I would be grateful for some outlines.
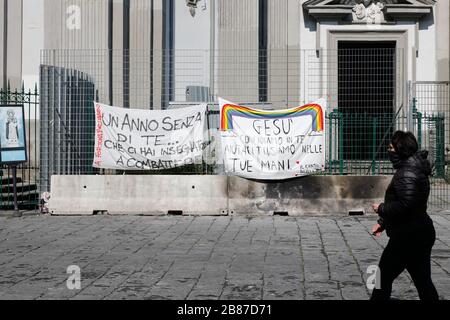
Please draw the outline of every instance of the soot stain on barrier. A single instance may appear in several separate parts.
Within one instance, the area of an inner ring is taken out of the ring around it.
[[[384,189],[383,180],[378,177],[348,177],[345,181],[344,180],[339,188],[340,194],[342,198],[347,199],[362,199],[379,198],[383,197],[384,193]]]
[[[320,179],[315,179],[312,177],[303,177],[299,178],[293,179],[283,182],[267,182],[266,197],[270,199],[295,199],[299,198],[308,199],[315,199],[323,192],[324,188]]]
[[[266,187],[264,185],[260,185],[255,183],[251,183],[247,186],[249,187],[244,191],[244,197],[252,199],[257,198],[259,194],[264,194],[265,192]],[[261,191],[260,189],[259,187],[261,187]]]
[[[347,192],[346,197],[356,199],[367,198],[373,195],[373,184],[369,181],[374,179],[356,177],[351,179],[354,180],[349,185],[346,189],[347,189]]]

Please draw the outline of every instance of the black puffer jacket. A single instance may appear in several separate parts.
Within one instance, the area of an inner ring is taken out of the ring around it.
[[[422,151],[409,158],[401,161],[393,167],[397,170],[385,194],[385,202],[379,206],[378,213],[380,217],[379,224],[386,229],[388,237],[406,236],[428,229],[432,226],[432,222],[427,213],[427,204],[430,191],[430,186],[429,177],[431,174],[431,167],[428,158],[428,151]]]

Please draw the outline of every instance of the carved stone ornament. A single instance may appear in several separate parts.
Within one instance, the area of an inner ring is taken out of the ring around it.
[[[385,4],[382,2],[370,0],[358,0],[356,5],[353,8],[353,21],[358,22],[364,22],[370,24],[377,24],[385,22],[384,12]]]
[[[354,15],[355,15],[357,20],[361,20],[365,18],[366,16],[366,7],[362,4],[356,4],[353,9]]]
[[[432,16],[437,0],[349,0],[308,0],[302,3],[303,10],[317,21],[338,21],[346,23],[352,22],[356,24],[377,24],[371,27],[376,27],[386,23],[395,23],[398,21],[419,22],[427,16]]]

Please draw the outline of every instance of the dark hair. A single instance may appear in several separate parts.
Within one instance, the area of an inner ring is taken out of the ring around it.
[[[413,133],[410,132],[396,131],[392,137],[391,142],[395,150],[401,159],[406,159],[412,156],[418,152],[418,143]]]

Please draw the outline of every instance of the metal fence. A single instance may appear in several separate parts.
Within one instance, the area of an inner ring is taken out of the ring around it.
[[[5,89],[0,89],[0,104],[5,105],[24,105],[26,131],[27,137],[27,149],[28,161],[17,167],[17,182],[18,204],[21,209],[33,209],[37,207],[39,203],[39,194],[38,190],[39,174],[39,122],[37,121],[39,110],[39,97],[37,84],[35,89],[26,91],[24,89],[11,91],[9,87]],[[10,210],[14,208],[14,201],[12,177],[12,169],[5,165],[0,165],[0,210]]]
[[[430,158],[434,166],[433,177],[433,202],[439,206],[447,206],[450,193],[448,182],[448,160],[445,153],[449,146],[449,113],[448,84],[425,83],[412,83],[407,87],[404,52],[383,43],[370,47],[362,44],[345,44],[337,50],[235,50],[209,51],[194,50],[164,51],[53,50],[42,51],[41,80],[41,146],[40,189],[47,192],[50,188],[50,179],[52,174],[112,174],[125,172],[92,169],[94,116],[92,100],[127,108],[156,109],[168,109],[204,102],[208,103],[208,117],[209,137],[214,142],[218,141],[218,107],[215,102],[219,96],[238,103],[264,109],[279,109],[298,106],[326,96],[329,104],[326,114],[327,142],[325,175],[382,175],[394,173],[386,154],[390,137],[395,130],[413,130],[417,135],[422,147],[430,150]],[[157,173],[162,174],[223,174],[220,163],[215,163],[218,143],[213,143],[203,164]]]
[[[430,202],[442,207],[450,207],[450,101],[450,82],[422,82],[410,82],[410,90],[412,98],[412,109],[415,122],[414,131],[418,138],[419,146],[423,149],[429,150],[433,165],[432,192]]]
[[[53,66],[41,66],[40,77],[41,81],[40,140],[40,192],[49,191],[51,175],[70,175],[93,174],[100,173],[92,165],[94,142],[94,131],[95,123],[93,103],[97,99],[95,86],[90,76],[81,72]],[[51,82],[51,86],[45,85]]]

